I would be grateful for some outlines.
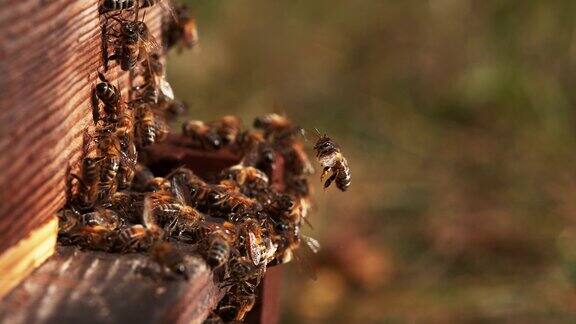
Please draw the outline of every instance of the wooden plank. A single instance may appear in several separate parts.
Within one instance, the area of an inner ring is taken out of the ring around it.
[[[36,229],[26,238],[22,240],[16,245],[11,247],[0,256],[0,273],[2,273],[0,280],[0,296],[3,296],[16,286],[22,279],[28,275],[54,253],[58,228],[58,223],[57,219],[53,219],[42,226]]]
[[[71,247],[60,247],[56,255],[51,258],[19,286],[3,299],[0,305],[0,321],[6,323],[173,323],[201,323],[212,308],[222,296],[222,292],[215,286],[210,270],[200,257],[186,256],[186,263],[191,278],[187,281],[179,279],[169,280],[159,275],[155,264],[144,254],[130,254],[122,255],[88,251],[81,251]],[[180,244],[179,248],[185,252],[191,248]]]
[[[102,68],[101,18],[98,13],[99,0],[60,0],[48,1],[26,0],[0,1],[0,136],[0,248],[0,253],[13,246],[35,229],[54,220],[54,214],[65,202],[65,174],[68,166],[75,166],[80,156],[82,134],[91,121],[90,94],[97,79],[96,71]],[[162,9],[158,5],[146,14],[146,21],[154,35],[160,38]],[[113,64],[107,75],[111,81],[127,85],[128,74],[121,71]]]

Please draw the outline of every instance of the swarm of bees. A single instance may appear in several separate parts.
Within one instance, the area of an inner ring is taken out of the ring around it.
[[[140,155],[146,147],[163,141],[170,132],[169,123],[186,110],[185,105],[176,99],[166,77],[163,54],[143,20],[139,20],[139,12],[159,3],[168,7],[174,19],[164,27],[165,51],[172,47],[187,48],[194,46],[197,41],[195,22],[182,5],[174,8],[159,0],[104,0],[100,7],[105,19],[103,39],[115,51],[107,59],[130,73],[130,85],[126,94],[122,93],[121,85],[108,82],[104,72],[97,71],[98,79],[92,97],[94,125],[84,135],[83,156],[79,166],[71,168],[67,182],[67,204],[59,213],[59,244],[112,253],[148,253],[160,275],[169,279],[188,280],[192,269],[187,269],[186,256],[178,247],[182,244],[191,245],[213,270],[220,286],[228,291],[208,320],[212,322],[242,321],[255,303],[256,291],[268,267],[298,259],[297,251],[301,245],[315,253],[321,248],[317,240],[301,234],[301,227],[307,223],[311,206],[308,177],[315,171],[304,150],[303,130],[281,114],[269,114],[256,118],[251,129],[244,129],[241,120],[234,116],[226,116],[214,121],[189,120],[182,124],[182,136],[187,137],[193,149],[208,151],[229,148],[240,156],[239,163],[222,171],[215,179],[206,180],[187,167],[176,168],[162,177],[154,174],[145,164]],[[314,147],[323,170],[322,177],[331,173],[324,185],[326,189],[333,181],[342,192],[350,186],[350,174],[346,160],[335,143],[325,135],[320,137]],[[283,179],[274,178],[279,159],[283,161]]]

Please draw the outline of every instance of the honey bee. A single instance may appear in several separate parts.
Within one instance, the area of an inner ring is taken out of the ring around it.
[[[222,178],[234,181],[237,186],[241,188],[245,187],[249,187],[253,188],[257,190],[265,190],[269,185],[269,181],[268,177],[265,173],[254,167],[248,166],[244,166],[240,164],[231,167],[222,173]]]
[[[187,269],[183,255],[170,243],[165,241],[154,244],[151,250],[151,254],[153,259],[164,269],[168,269],[172,274],[179,276],[188,281],[189,277]]]
[[[136,192],[124,191],[118,191],[111,197],[108,208],[109,208],[116,212],[120,217],[122,219],[131,223],[139,223],[141,220],[141,209],[138,203],[142,198],[142,194]]]
[[[166,178],[169,179],[172,188],[177,188],[182,193],[185,202],[193,206],[198,206],[199,203],[206,200],[211,187],[192,171],[184,167],[180,167],[171,172]]]
[[[99,199],[102,201],[106,201],[116,192],[117,186],[116,178],[120,167],[122,156],[122,152],[120,142],[116,135],[108,130],[101,130],[99,133],[98,144],[101,154],[102,154],[103,164],[101,171],[100,182],[100,190]]]
[[[113,210],[107,209],[103,209],[99,208],[92,212],[86,213],[81,215],[79,219],[81,224],[84,226],[96,227],[100,227],[108,231],[112,231],[116,229],[120,224],[120,220],[117,214]]]
[[[154,191],[152,190],[148,190],[148,186],[151,181],[155,178],[151,170],[145,166],[139,163],[137,163],[135,167],[135,173],[132,184],[132,189],[139,192],[148,191]]]
[[[292,122],[286,117],[275,113],[271,113],[255,118],[253,125],[255,128],[264,130],[267,137],[268,136],[273,133],[277,132],[293,127]]]
[[[104,105],[104,111],[106,115],[107,122],[114,123],[117,121],[123,107],[123,104],[121,100],[121,93],[118,87],[111,84],[102,73],[98,72],[98,76],[101,82],[96,85],[92,94],[93,112],[93,118],[96,124],[101,119],[100,108],[98,104],[98,98]]]
[[[176,19],[172,19],[169,23],[165,24],[165,27],[163,31],[165,42],[165,46],[167,50],[178,44],[180,48],[192,48],[197,44],[199,39],[195,17],[190,15],[187,5],[180,4],[175,7],[174,13],[175,12]]]
[[[107,61],[115,60],[119,62],[120,66],[123,71],[133,70],[137,63],[140,62],[156,49],[158,46],[154,37],[144,22],[138,20],[138,10],[136,10],[136,15],[134,21],[122,20],[114,17],[110,17],[120,22],[120,31],[115,35],[116,37],[112,43],[115,48],[115,53],[108,57]]]
[[[222,145],[228,145],[235,142],[237,137],[241,130],[242,124],[241,120],[237,116],[227,115],[215,121],[210,123],[209,126],[219,135],[222,140]]]
[[[132,252],[147,251],[154,245],[154,243],[161,239],[163,235],[160,229],[156,228],[148,228],[140,224],[121,227],[117,233],[116,237],[117,243],[113,245],[122,253]]]
[[[205,251],[205,258],[207,263],[214,269],[218,268],[228,262],[233,244],[236,240],[235,226],[228,222],[223,222],[207,217],[200,225],[200,235],[203,239],[207,247]]]
[[[149,194],[145,199],[144,213],[143,214],[144,223],[148,228],[152,223],[166,230],[168,236],[174,236],[178,238],[194,232],[204,215],[194,208],[188,205],[180,198],[175,198],[169,191],[157,191]],[[150,202],[151,207],[146,207],[146,202]]]
[[[254,292],[254,288],[259,284],[261,279],[262,279],[264,268],[256,266],[248,257],[235,257],[230,260],[229,267],[229,275],[222,286],[238,285],[238,287],[242,289],[247,293]]]
[[[201,121],[195,120],[189,120],[183,124],[182,134],[191,139],[194,146],[204,149],[216,150],[221,148],[223,144],[222,138],[210,127]]]
[[[264,139],[264,133],[252,131],[243,131],[237,138],[237,143],[244,156],[241,163],[246,166],[253,166],[271,173],[272,171],[272,167],[275,161],[275,151],[269,142]]]
[[[161,0],[104,0],[101,5],[101,12],[107,12],[125,10],[134,9],[137,4],[141,8],[151,7]]]
[[[244,292],[240,289],[234,289],[228,293],[226,298],[222,300],[223,304],[219,306],[217,312],[220,320],[228,322],[237,321],[243,321],[246,315],[253,307],[256,301],[256,296],[254,293],[250,293]]]
[[[63,209],[58,212],[57,217],[58,217],[59,225],[58,239],[61,243],[66,244],[72,244],[72,238],[74,231],[78,228],[80,224],[79,219],[79,214],[70,209]]]
[[[263,209],[261,204],[255,199],[246,196],[238,191],[238,186],[225,180],[216,185],[212,185],[206,201],[211,207],[211,209],[217,210],[223,213],[227,213],[240,214],[250,212],[257,212]]]
[[[331,174],[324,184],[325,189],[329,187],[333,181],[335,181],[337,188],[342,191],[346,191],[350,185],[351,181],[351,175],[347,160],[342,154],[339,147],[332,139],[325,135],[319,137],[314,147],[319,162],[323,169],[321,176],[321,182],[330,171]]]
[[[150,145],[156,142],[157,137],[156,124],[156,117],[152,109],[152,105],[150,103],[141,101],[136,103],[135,102],[136,116],[136,129],[138,142],[141,147],[145,147]]]
[[[256,266],[260,264],[262,259],[262,251],[261,244],[263,244],[261,225],[253,219],[249,218],[244,220],[240,227],[240,232],[243,239],[244,247],[247,252],[249,258]]]
[[[82,162],[80,175],[72,173],[69,174],[67,180],[67,193],[69,205],[83,209],[91,208],[97,202],[100,185],[100,163],[103,159],[100,157],[90,156],[92,140],[88,133],[84,133],[83,157]],[[78,185],[75,192],[73,189],[73,179],[77,180]]]

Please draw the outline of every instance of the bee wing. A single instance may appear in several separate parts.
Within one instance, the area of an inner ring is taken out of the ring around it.
[[[317,279],[316,267],[312,262],[312,257],[309,249],[298,249],[293,251],[293,256],[299,273],[311,280],[316,281]]]
[[[148,36],[150,37],[141,38],[141,45],[145,52],[147,53],[151,53],[155,51],[155,50],[159,48],[159,44],[158,43],[153,35]]]
[[[180,177],[171,177],[170,182],[170,189],[174,195],[174,196],[179,203],[184,204],[188,204],[192,201],[192,197],[190,196],[190,192],[191,191],[187,190],[187,186],[179,181]]]
[[[173,99],[175,98],[173,90],[170,84],[165,78],[166,77],[161,77],[159,81],[159,87],[160,91],[163,95],[171,100],[175,100]]]
[[[252,231],[248,231],[248,236],[246,239],[247,244],[247,248],[250,258],[252,261],[254,265],[259,265],[261,260],[261,251],[259,245],[257,244],[257,240],[256,236]]]
[[[303,239],[309,249],[314,253],[318,253],[321,249],[321,245],[320,245],[319,241],[311,237],[304,235],[302,235],[302,241]]]
[[[154,218],[153,209],[154,209],[152,201],[149,197],[145,197],[144,199],[142,216],[143,224],[148,228],[156,227],[157,226]]]

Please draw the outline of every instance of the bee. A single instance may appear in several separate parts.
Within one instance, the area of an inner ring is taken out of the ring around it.
[[[144,213],[143,214],[144,224],[148,227],[153,224],[165,229],[169,236],[174,236],[178,237],[192,233],[197,228],[198,223],[203,219],[204,215],[194,208],[186,204],[181,197],[175,198],[169,191],[157,191],[149,194],[145,199]],[[146,202],[150,202],[150,207],[146,207]]]
[[[339,147],[332,139],[325,135],[319,136],[319,138],[314,146],[318,160],[323,169],[321,176],[321,182],[330,171],[331,174],[324,184],[325,189],[329,187],[333,181],[335,181],[337,188],[342,191],[346,191],[350,185],[351,181],[351,175],[347,160],[342,154]]]
[[[98,104],[99,99],[104,105],[103,109],[108,123],[116,123],[123,107],[123,103],[121,99],[121,93],[119,89],[119,85],[117,86],[112,85],[105,77],[102,73],[98,72],[98,77],[101,81],[96,86],[92,94],[93,116],[94,123],[97,123],[102,117],[100,113],[100,108]]]
[[[140,62],[156,49],[158,45],[154,37],[144,22],[138,20],[138,11],[137,9],[134,21],[122,20],[114,17],[110,17],[120,22],[120,31],[115,35],[116,37],[112,43],[115,48],[115,53],[108,57],[107,61],[115,60],[119,62],[120,66],[123,71],[131,71],[139,61]],[[107,67],[107,62],[104,63]]]
[[[119,191],[114,193],[110,199],[108,208],[109,208],[116,212],[121,219],[127,221],[131,223],[139,223],[141,220],[141,213],[142,209],[138,202],[142,199],[142,194],[136,192],[124,191]]]
[[[241,188],[248,187],[252,189],[262,191],[268,188],[269,184],[269,180],[267,175],[263,172],[256,168],[251,166],[243,166],[242,164],[238,164],[229,168],[222,173],[222,178],[233,181],[237,186]]]
[[[120,167],[122,157],[122,153],[120,141],[115,134],[110,132],[109,129],[104,129],[99,132],[98,143],[99,148],[102,155],[103,165],[101,169],[100,184],[100,190],[99,199],[102,201],[106,201],[116,192],[117,186],[116,178]]]
[[[125,189],[130,186],[135,175],[135,168],[137,161],[138,156],[135,144],[132,139],[126,141],[126,139],[121,139],[120,141],[122,149],[121,153],[122,155],[118,172],[118,189]]]
[[[236,240],[236,230],[234,224],[224,221],[224,222],[208,217],[200,224],[199,232],[202,240],[207,247],[205,250],[205,258],[207,263],[214,269],[218,268],[228,262],[231,252],[232,247]]]
[[[147,251],[154,245],[154,243],[161,239],[163,235],[160,229],[156,227],[151,229],[139,224],[121,227],[117,233],[116,238],[117,243],[114,246],[122,253],[132,252]]]
[[[191,48],[198,44],[199,39],[195,17],[190,15],[187,5],[180,4],[174,9],[176,19],[172,19],[169,23],[165,24],[165,27],[163,31],[165,42],[165,46],[167,50],[178,44],[180,48]]]
[[[210,123],[209,125],[219,136],[222,140],[222,145],[228,145],[235,142],[237,137],[241,130],[242,124],[241,120],[237,116],[228,115],[224,116],[218,120]]]
[[[229,269],[229,275],[224,282],[223,287],[227,286],[236,285],[246,293],[254,292],[254,289],[260,282],[264,273],[264,268],[256,266],[248,257],[235,257],[230,260]]]
[[[225,180],[216,185],[212,185],[206,201],[212,209],[217,210],[223,213],[227,213],[240,214],[248,212],[257,212],[262,210],[262,205],[255,199],[246,196],[237,190],[238,188],[234,183]]]
[[[307,155],[305,152],[304,147],[302,143],[298,141],[293,141],[290,145],[286,150],[283,150],[284,153],[286,169],[290,176],[296,176],[309,175],[315,172],[314,168]]]
[[[70,209],[63,209],[58,212],[57,217],[58,217],[59,225],[58,239],[61,243],[66,244],[72,244],[72,236],[75,230],[79,227],[80,223],[78,217],[79,219],[79,214]]]
[[[168,269],[170,272],[187,280],[189,279],[189,277],[187,269],[183,255],[170,243],[165,241],[154,244],[151,250],[151,254],[153,259],[164,269]]]
[[[273,148],[268,141],[266,141],[262,132],[248,131],[244,131],[239,134],[237,138],[237,143],[244,156],[241,163],[246,166],[253,166],[271,173],[272,171],[272,167],[275,161],[275,153]]]
[[[137,163],[135,167],[135,173],[132,184],[132,189],[139,192],[148,191],[154,191],[152,190],[148,190],[149,184],[155,179],[154,175],[150,169],[142,164]]]
[[[253,263],[256,266],[260,264],[262,259],[262,251],[261,244],[263,244],[262,234],[262,230],[259,223],[253,219],[249,218],[244,220],[240,227],[240,232],[243,239],[244,247],[247,252],[249,258]]]
[[[227,294],[229,298],[223,300],[224,304],[218,307],[217,311],[220,319],[227,322],[238,321],[243,321],[246,315],[253,307],[256,301],[256,295],[253,293],[247,293],[240,290],[242,289],[235,289]]]
[[[170,180],[171,187],[175,188],[179,188],[180,192],[182,192],[184,198],[187,203],[193,206],[198,206],[199,203],[206,200],[211,189],[209,185],[192,171],[184,167],[180,167],[171,172],[166,178]]]
[[[148,102],[138,101],[134,105],[136,112],[136,129],[138,142],[140,147],[145,147],[150,145],[156,142],[157,138],[156,121],[156,117],[152,109],[152,104]]]
[[[81,215],[79,219],[80,223],[84,226],[96,227],[100,227],[108,231],[112,231],[116,229],[120,224],[120,220],[117,214],[113,210],[107,209],[100,209],[100,208],[95,211],[87,213]]]
[[[208,149],[215,150],[220,149],[223,145],[223,141],[221,137],[210,127],[201,121],[195,120],[189,120],[183,124],[182,133],[191,139],[194,146],[204,149]]]
[[[88,133],[84,133],[83,155],[80,175],[72,173],[69,174],[67,180],[67,193],[69,205],[83,209],[89,209],[97,202],[100,186],[100,163],[103,159],[99,156],[94,156],[88,155],[92,152],[91,147],[92,142],[91,137]],[[75,192],[73,189],[73,182],[74,178],[77,181],[78,185]]]
[[[104,0],[101,5],[100,10],[101,13],[116,11],[135,9],[136,5],[140,8],[144,8],[151,7],[158,3],[162,3],[166,0]]]
[[[292,122],[286,117],[275,113],[271,113],[255,118],[253,125],[255,128],[264,130],[266,137],[273,133],[277,132],[293,127]]]

